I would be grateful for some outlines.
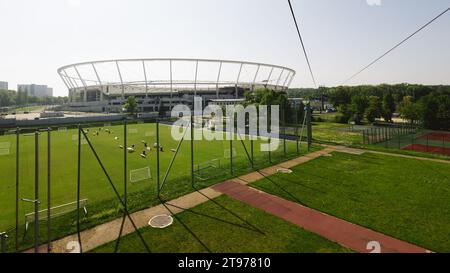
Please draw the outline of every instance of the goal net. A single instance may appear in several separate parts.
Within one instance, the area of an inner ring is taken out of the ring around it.
[[[224,152],[224,158],[226,159],[230,159],[231,157],[231,152],[230,154],[231,149],[225,149]],[[234,159],[237,155],[237,152],[235,148],[232,148],[232,155]]]
[[[194,174],[197,178],[201,180],[205,180],[212,177],[213,176],[218,174],[218,169],[220,169],[221,165],[220,163],[220,159],[214,159],[209,161],[198,164],[194,166]]]
[[[137,134],[139,132],[138,129],[129,129],[128,132],[130,134]]]
[[[133,170],[130,171],[130,182],[132,183],[136,183],[142,181],[147,180],[152,178],[151,173],[151,171],[150,167],[144,167],[146,168],[142,168]]]
[[[0,142],[0,156],[7,155],[11,154],[10,153],[10,146],[11,146],[10,142]]]
[[[151,137],[155,136],[155,132],[148,131],[150,132],[145,132],[145,137]]]
[[[67,132],[67,127],[59,127],[58,130],[58,132]]]
[[[85,145],[88,144],[86,138],[85,140],[84,136],[81,136],[81,145]],[[74,134],[76,135],[72,135],[72,141],[78,141],[78,135]]]
[[[64,215],[77,210],[77,201],[73,201],[75,202],[68,203],[50,208],[50,217],[52,218]],[[25,214],[25,230],[27,231],[29,227],[29,224],[35,221],[35,212],[33,212]],[[80,209],[84,213],[84,217],[87,217],[88,211],[87,212],[88,199],[83,199],[81,200],[80,201]],[[38,219],[41,220],[48,220],[48,209],[45,209],[38,212]]]

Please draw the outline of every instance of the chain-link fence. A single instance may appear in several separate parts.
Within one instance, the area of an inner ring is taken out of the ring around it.
[[[307,152],[299,137],[289,137],[283,132],[278,140],[279,146],[275,151],[263,152],[260,146],[276,140],[270,138],[243,136],[233,132],[234,138],[208,141],[202,140],[191,140],[186,136],[206,130],[194,124],[178,129],[185,130],[185,137],[181,140],[175,140],[170,136],[174,127],[170,122],[126,120],[120,122],[57,126],[48,128],[26,128],[6,129],[0,132],[0,162],[2,176],[0,182],[0,204],[1,208],[0,231],[7,231],[0,236],[1,251],[10,252],[21,251],[35,247],[34,251],[44,251],[51,250],[51,242],[55,240],[121,217],[127,218],[127,214],[156,205],[225,180],[293,158]],[[78,242],[82,251],[87,239],[80,236]],[[68,252],[74,246],[68,246]]]

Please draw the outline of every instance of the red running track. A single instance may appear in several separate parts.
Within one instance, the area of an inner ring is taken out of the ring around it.
[[[343,246],[358,252],[366,253],[373,252],[369,245],[372,241],[380,244],[380,253],[423,253],[430,252],[421,247],[393,238],[358,225],[348,222],[301,205],[257,190],[241,184],[229,181],[213,186],[214,189],[242,202],[243,202],[296,225],[304,229],[317,234],[330,240],[338,243]]]
[[[449,156],[450,154],[450,148],[446,148],[442,147],[425,145],[419,144],[412,144],[401,148],[404,150],[416,151],[423,152],[433,153],[445,155]]]

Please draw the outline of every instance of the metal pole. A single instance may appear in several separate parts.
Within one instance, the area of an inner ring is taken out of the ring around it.
[[[35,253],[39,253],[39,132],[38,129],[35,133],[35,198],[34,202],[35,206],[34,205],[35,213],[35,228],[34,233],[35,231],[34,242],[34,249]]]
[[[268,151],[269,163],[272,163],[271,156],[271,137],[270,135],[268,141],[269,147]]]
[[[195,187],[195,183],[194,164],[194,111],[191,112],[190,126],[190,130],[191,130],[190,134],[191,138],[190,142],[191,162],[191,182],[193,187]]]
[[[312,132],[311,115],[311,107],[310,103],[308,103],[307,108],[307,125],[308,131],[307,129],[308,135],[308,151],[312,150],[311,149],[312,143]]]
[[[124,197],[123,197],[125,208],[127,208],[127,122],[125,118],[124,123],[124,150],[124,155],[123,153],[124,159]]]
[[[282,116],[283,132],[283,150],[285,159],[287,157],[286,144],[286,134],[285,117],[285,108],[283,103],[282,106]]]
[[[15,216],[16,220],[15,225],[15,249],[17,253],[19,249],[19,196],[19,174],[20,168],[19,164],[20,154],[19,155],[20,150],[19,147],[20,143],[19,138],[20,140],[20,129],[21,128],[17,127],[16,132],[16,191]]]
[[[295,107],[295,128],[296,144],[296,150],[298,156],[299,154],[299,144],[298,127],[298,109],[299,108]]]
[[[157,156],[157,187],[158,197],[160,197],[160,151],[159,134],[159,121],[157,121],[156,124],[156,132]]]
[[[230,132],[230,172],[232,176],[234,172],[233,165],[233,143],[231,131]]]
[[[80,188],[81,182],[81,131],[82,129],[80,124],[78,127],[78,152],[77,157],[78,155],[77,162],[77,234],[80,251],[81,254],[82,252],[82,244],[81,238],[80,217],[80,196],[81,186]]]
[[[51,129],[49,126],[48,130],[47,141],[48,146],[47,147],[47,200],[47,253],[51,253]]]
[[[250,141],[251,155],[251,164],[253,170],[254,168],[254,141],[252,137],[251,137]]]

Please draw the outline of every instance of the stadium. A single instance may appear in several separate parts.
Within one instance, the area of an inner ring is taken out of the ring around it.
[[[69,90],[69,98],[70,102],[68,106],[71,110],[91,112],[121,112],[123,104],[130,95],[136,97],[138,104],[138,111],[148,113],[157,112],[166,114],[173,106],[180,104],[191,105],[194,96],[201,96],[206,104],[213,102],[219,104],[235,103],[243,98],[245,91],[264,88],[282,92],[287,90],[296,74],[294,70],[286,67],[261,63],[238,61],[203,59],[179,59],[161,58],[159,59],[131,59],[96,61],[87,62],[68,65],[58,69],[58,73]]]

